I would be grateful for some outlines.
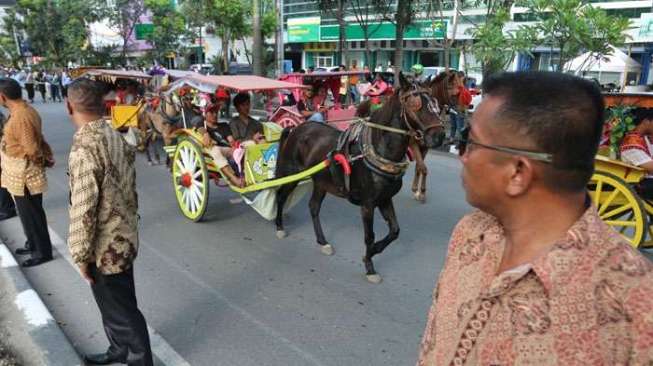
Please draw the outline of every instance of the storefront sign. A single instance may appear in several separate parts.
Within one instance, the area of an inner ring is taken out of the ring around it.
[[[642,13],[641,16],[639,33],[634,41],[641,42],[653,42],[653,13]]]
[[[154,25],[152,24],[136,24],[134,29],[136,40],[146,40],[149,36],[153,34],[154,30]]]
[[[287,21],[287,33],[288,37],[287,40],[289,43],[298,42],[312,42],[320,40],[320,17],[308,17],[306,18],[289,18]]]
[[[419,21],[407,27],[404,32],[404,40],[410,40],[436,39],[443,39],[447,29],[447,24],[446,20],[438,20],[429,21]],[[396,37],[396,25],[389,23],[375,23],[369,25],[368,30],[369,40],[394,40]],[[365,35],[360,24],[355,23],[346,25],[346,37],[347,41],[365,41]],[[339,26],[335,25],[329,25],[327,26],[320,26],[320,41],[337,41],[339,37]]]

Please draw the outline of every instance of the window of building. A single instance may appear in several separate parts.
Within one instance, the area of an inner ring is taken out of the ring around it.
[[[333,56],[325,56],[322,54],[320,54],[314,57],[315,62],[315,67],[330,67],[334,66],[333,60],[334,62]]]
[[[388,47],[393,48],[397,47],[396,46],[396,41],[394,40],[390,40],[390,46]],[[383,48],[383,45],[382,46]]]

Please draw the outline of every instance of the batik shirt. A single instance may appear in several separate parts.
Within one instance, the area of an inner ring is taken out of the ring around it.
[[[73,258],[77,264],[94,263],[103,274],[116,274],[130,268],[138,250],[137,213],[138,206],[134,163],[135,159],[135,151],[127,144],[119,133],[114,130],[102,119],[85,125],[77,131],[74,137],[69,160],[70,188],[71,194],[70,223],[68,244]]]
[[[653,361],[653,265],[600,219],[594,207],[590,207],[547,254],[529,263],[497,275],[506,239],[501,224],[492,216],[478,211],[463,218],[452,234],[446,262],[435,291],[420,349],[418,366],[482,365],[651,365]]]
[[[47,178],[45,170],[45,161],[52,158],[52,152],[42,133],[42,121],[37,111],[25,102],[21,100],[12,112],[4,127],[2,139],[0,143],[1,185],[9,191],[13,196],[23,196],[26,189],[32,195],[45,193],[47,189]]]

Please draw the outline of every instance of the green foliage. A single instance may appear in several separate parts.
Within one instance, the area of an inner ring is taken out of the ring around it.
[[[468,31],[475,39],[472,49],[476,59],[481,62],[483,68],[484,78],[489,75],[503,71],[513,59],[517,53],[522,53],[531,54],[531,50],[537,42],[537,32],[532,28],[521,26],[517,29],[512,31],[506,31],[504,28],[510,17],[508,9],[499,8],[485,23],[473,28]]]
[[[608,117],[606,120],[607,128],[610,132],[610,137],[609,139],[611,152],[618,153],[621,142],[625,134],[635,129],[636,125],[633,116],[632,112],[635,108],[629,105],[619,105],[608,109]]]
[[[184,16],[176,10],[170,0],[145,0],[145,5],[152,15],[152,23],[154,26],[154,31],[146,37],[146,40],[152,47],[148,55],[151,61],[157,60],[161,63],[165,64],[164,60],[168,54],[178,51],[182,44],[186,39],[192,36],[187,30]]]
[[[16,6],[8,11],[6,16],[3,20],[3,37],[13,38],[14,30],[20,34],[24,32],[29,40],[34,55],[47,57],[48,63],[54,65],[64,65],[70,61],[75,61],[79,58],[80,52],[88,46],[88,25],[102,18],[106,13],[105,2],[98,0],[67,0],[63,1],[47,0],[18,0]]]
[[[538,32],[541,37],[541,44],[553,48],[559,49],[560,54],[557,65],[558,70],[562,70],[565,63],[583,52],[591,52],[597,56],[605,55],[610,53],[609,45],[618,46],[623,45],[626,39],[625,32],[628,28],[630,23],[628,19],[614,16],[609,16],[604,10],[593,7],[584,0],[523,0],[525,6],[535,15],[539,22],[529,27]]]

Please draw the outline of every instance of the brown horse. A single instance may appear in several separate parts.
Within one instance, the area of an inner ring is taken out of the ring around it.
[[[431,95],[437,101],[440,111],[440,119],[445,120],[448,109],[448,107],[457,105],[458,87],[461,83],[461,79],[455,71],[450,70],[442,72],[433,79],[420,86],[431,91]],[[428,170],[424,162],[428,152],[428,148],[424,141],[419,141],[412,139],[410,143],[410,150],[416,163],[415,166],[415,172],[411,188],[416,200],[423,203],[426,201],[426,178],[428,174]],[[371,104],[369,100],[361,103],[357,109],[356,115],[360,117],[366,117],[370,116]],[[432,142],[433,147],[438,147],[443,143],[444,133],[435,137],[439,140]]]
[[[441,133],[444,127],[438,118],[436,105],[429,91],[409,82],[400,74],[402,87],[379,109],[372,113],[369,122],[359,122],[343,132],[322,123],[306,122],[293,129],[285,129],[280,141],[276,172],[277,178],[294,174],[312,167],[337,152],[350,157],[349,164],[344,164],[345,176],[333,162],[330,169],[326,169],[312,176],[313,190],[309,205],[317,241],[323,253],[329,255],[333,254],[333,247],[325,240],[319,217],[320,207],[327,193],[343,198],[360,207],[364,226],[366,251],[363,260],[368,281],[375,283],[381,282],[381,278],[375,271],[372,257],[380,253],[392,242],[398,238],[399,228],[392,200],[401,188],[403,175],[408,164],[405,158],[411,137],[422,137],[429,145],[433,136]],[[285,202],[298,183],[292,183],[280,187],[277,193],[277,211],[276,224],[278,237],[285,237],[282,214]],[[376,242],[373,227],[373,215],[377,207],[389,226],[388,236]]]
[[[155,161],[159,163],[160,152],[161,148],[157,145],[157,140],[161,139],[164,146],[171,145],[175,138],[175,132],[179,127],[180,108],[173,101],[171,95],[160,94],[151,98],[148,102],[148,106],[141,111],[138,119],[141,136],[141,140],[149,163],[152,164],[152,158],[150,152],[151,147],[155,156]],[[153,101],[155,106],[151,105]]]

